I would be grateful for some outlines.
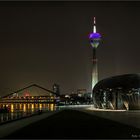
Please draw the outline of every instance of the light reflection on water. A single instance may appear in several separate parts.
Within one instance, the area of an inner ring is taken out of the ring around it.
[[[8,121],[13,120],[24,117],[29,116],[33,114],[37,113],[38,110],[49,111],[55,111],[56,109],[56,108],[55,104],[38,103],[37,103],[11,103],[7,104],[0,104],[0,106],[4,106],[3,107],[5,106],[9,108],[10,112],[8,113],[0,113],[0,123]]]

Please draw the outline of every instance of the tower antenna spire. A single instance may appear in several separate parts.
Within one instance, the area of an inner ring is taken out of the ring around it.
[[[96,18],[94,16],[94,22],[93,29],[93,33],[96,33]]]

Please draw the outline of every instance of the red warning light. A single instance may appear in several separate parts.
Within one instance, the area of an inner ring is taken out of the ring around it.
[[[25,92],[24,95],[25,97],[30,96],[29,92]]]

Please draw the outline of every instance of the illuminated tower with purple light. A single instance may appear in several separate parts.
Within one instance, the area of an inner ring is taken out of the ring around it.
[[[98,81],[98,72],[97,65],[96,50],[97,48],[101,39],[101,35],[100,34],[96,32],[96,20],[94,16],[94,20],[93,31],[94,32],[90,33],[89,40],[90,38],[90,43],[92,47],[93,51],[92,64],[92,90],[93,88]]]

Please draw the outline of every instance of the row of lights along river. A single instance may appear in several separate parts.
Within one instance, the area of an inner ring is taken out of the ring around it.
[[[56,109],[56,105],[52,103],[53,104],[39,103],[11,103],[7,104],[3,103],[1,104],[0,105],[0,106],[4,108],[4,107],[7,108],[8,108],[8,112],[0,113],[0,123],[6,122],[8,121],[17,119],[28,116],[38,113],[39,110],[46,111],[55,111]]]

